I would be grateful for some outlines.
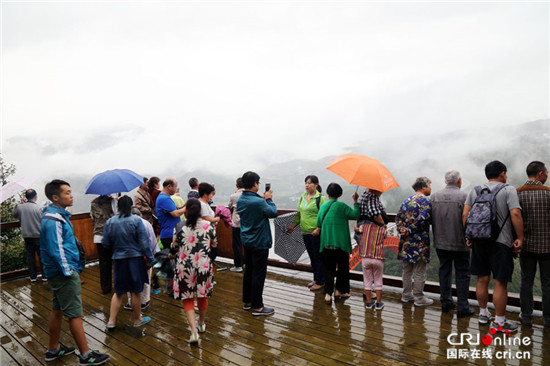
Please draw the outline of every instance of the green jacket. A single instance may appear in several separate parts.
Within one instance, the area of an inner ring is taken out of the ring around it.
[[[345,203],[336,201],[331,199],[321,206],[317,219],[317,227],[321,227],[321,236],[320,253],[327,247],[333,247],[349,253],[352,253],[351,244],[350,230],[349,223],[349,219],[358,219],[360,216],[360,209],[358,203],[354,203],[354,207],[353,209]],[[328,212],[324,218],[323,217],[327,210]]]
[[[316,229],[317,225],[317,218],[320,207],[327,201],[326,197],[318,192],[317,191],[315,195],[308,203],[306,199],[307,193],[306,191],[300,198],[298,204],[298,214],[294,217],[293,223],[297,224],[299,223],[303,234],[311,234],[312,231]],[[319,209],[317,206],[317,197],[320,197],[319,202]]]

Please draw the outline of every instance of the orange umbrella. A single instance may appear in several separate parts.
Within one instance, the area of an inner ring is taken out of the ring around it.
[[[385,166],[381,164],[378,160],[362,155],[354,154],[346,154],[334,159],[333,159],[327,167],[327,169],[333,172],[351,184],[373,189],[383,192],[388,191],[399,186],[395,179]]]

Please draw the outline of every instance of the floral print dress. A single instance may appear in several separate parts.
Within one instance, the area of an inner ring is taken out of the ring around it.
[[[213,275],[210,256],[209,256],[211,248],[217,246],[217,242],[215,229],[210,222],[203,220],[199,218],[194,229],[184,225],[183,228],[177,235],[176,241],[172,244],[172,248],[178,250],[176,256],[176,264],[173,287],[175,299],[192,299],[195,297],[206,297],[212,295],[213,287]]]
[[[431,204],[427,197],[421,194],[416,194],[407,198],[402,204],[396,217],[396,224],[399,231],[403,227],[408,230],[409,235],[405,237],[401,237],[399,246],[398,259],[407,262],[416,263],[422,260],[429,264],[430,254],[430,239],[429,234],[431,219]]]

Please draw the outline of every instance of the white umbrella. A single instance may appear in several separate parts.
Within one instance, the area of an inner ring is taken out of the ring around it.
[[[36,177],[23,177],[15,180],[6,184],[0,188],[0,203],[21,192],[29,188],[38,178]]]

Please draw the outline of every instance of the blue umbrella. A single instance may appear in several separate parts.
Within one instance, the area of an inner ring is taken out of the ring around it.
[[[91,194],[106,195],[119,192],[128,192],[137,187],[143,184],[143,177],[132,171],[127,169],[115,169],[113,170],[109,170],[98,174],[92,178],[86,187],[86,194]]]

